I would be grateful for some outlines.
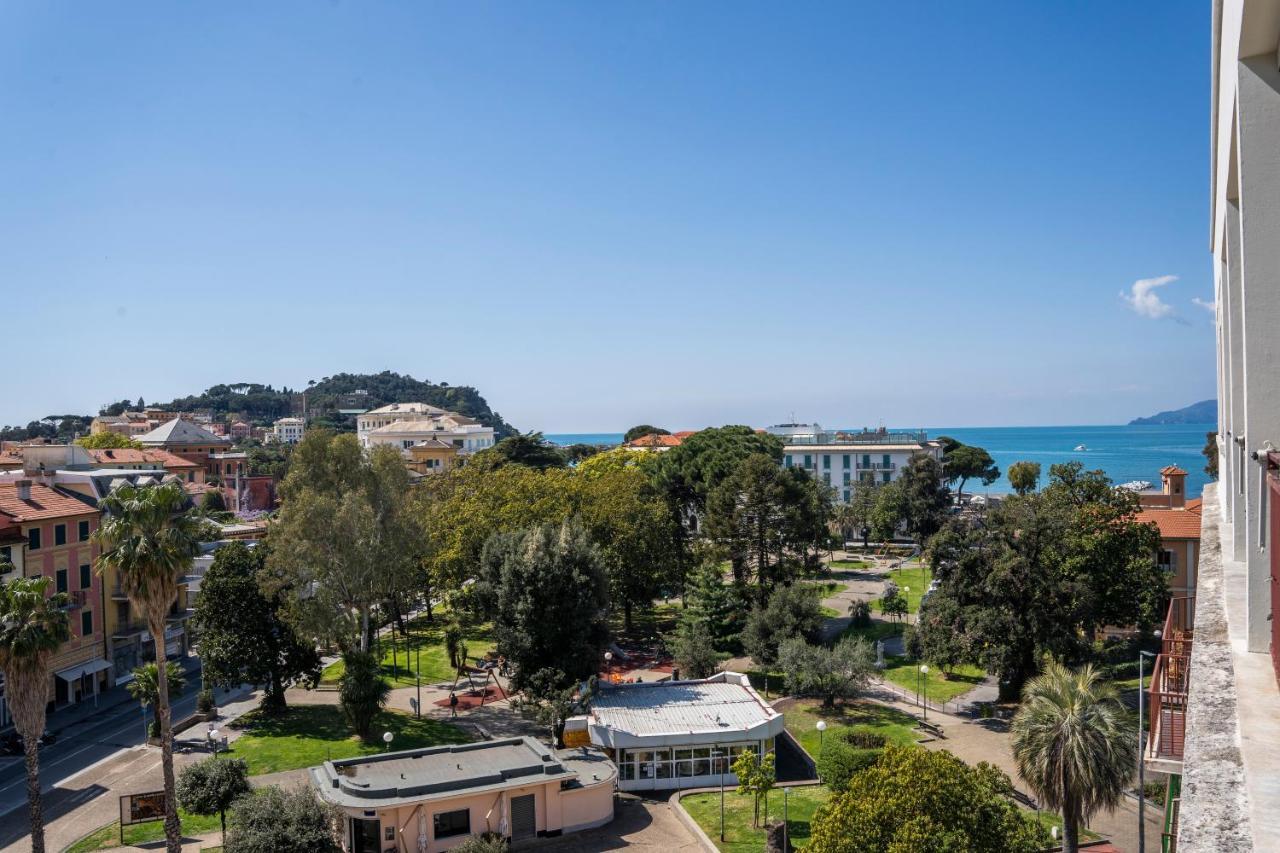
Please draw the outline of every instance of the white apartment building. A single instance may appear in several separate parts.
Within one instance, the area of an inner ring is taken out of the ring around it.
[[[366,448],[384,444],[394,446],[405,452],[415,445],[432,440],[452,445],[463,454],[470,454],[493,446],[495,442],[495,430],[471,418],[423,403],[397,403],[369,411],[357,417],[357,435],[361,446]]]
[[[1172,772],[1164,849],[1187,853],[1280,850],[1280,619],[1273,618],[1280,599],[1280,551],[1272,542],[1280,532],[1280,267],[1280,0],[1213,0],[1213,82],[1211,120],[1211,246],[1214,263],[1217,344],[1219,481],[1204,490],[1200,561],[1194,599],[1174,599],[1162,636],[1163,647],[1152,674],[1150,731],[1144,757],[1149,766]]]
[[[297,417],[284,417],[275,421],[272,430],[272,434],[276,443],[287,444],[295,444],[301,441],[305,430],[305,420]]]
[[[882,484],[896,480],[915,456],[926,454],[941,461],[942,444],[928,439],[924,432],[891,432],[884,429],[856,432],[824,430],[819,424],[792,424],[777,425],[766,428],[767,433],[782,437],[785,443],[783,466],[803,468],[818,480],[835,489],[837,500],[849,501],[855,483],[861,480]]]

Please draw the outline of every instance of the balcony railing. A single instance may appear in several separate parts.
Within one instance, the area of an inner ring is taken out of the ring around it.
[[[881,462],[877,463],[866,463],[858,462],[856,468],[860,470],[895,470],[897,467],[896,463],[885,463]]]
[[[1161,636],[1162,651],[1156,658],[1148,691],[1149,731],[1144,760],[1181,764],[1185,740],[1191,653],[1193,640],[1194,598],[1181,597],[1171,600]]]

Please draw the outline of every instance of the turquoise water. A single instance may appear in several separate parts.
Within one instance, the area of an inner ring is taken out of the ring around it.
[[[1012,462],[1023,460],[1040,462],[1046,477],[1050,465],[1075,459],[1082,462],[1090,469],[1102,469],[1116,484],[1143,479],[1158,485],[1160,468],[1173,463],[1188,471],[1188,494],[1197,495],[1208,479],[1204,472],[1204,459],[1200,452],[1205,442],[1205,434],[1215,426],[1209,425],[1025,427],[928,429],[929,436],[949,435],[965,443],[985,447],[1004,473]],[[578,443],[619,444],[622,433],[547,434],[547,439],[562,445]],[[1008,481],[1003,477],[988,487],[970,482],[965,492],[1010,492]],[[1089,449],[1077,452],[1074,448],[1083,444]]]

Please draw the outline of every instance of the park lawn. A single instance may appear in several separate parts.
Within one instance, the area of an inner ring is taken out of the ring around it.
[[[611,633],[623,641],[641,641],[647,638],[667,636],[675,631],[682,608],[678,600],[656,602],[651,608],[637,605],[633,608],[633,623],[631,632],[625,631],[623,607],[619,604],[609,612],[609,623]]]
[[[429,717],[418,718],[396,711],[382,711],[373,727],[374,743],[364,743],[352,734],[339,708],[333,705],[294,705],[277,718],[254,711],[239,718],[245,734],[230,743],[228,753],[247,762],[251,776],[318,765],[329,759],[347,758],[377,753],[386,749],[380,737],[385,730],[393,733],[392,749],[401,750],[451,743],[466,743],[472,739],[467,733],[448,723]]]
[[[120,846],[120,826],[117,820],[93,832],[77,841],[67,848],[65,853],[87,853],[100,850],[113,849]],[[162,820],[130,825],[124,828],[124,846],[139,846],[164,839],[164,829]],[[179,816],[183,834],[188,837],[221,829],[219,815],[205,816],[193,815],[179,808]]]
[[[890,622],[873,619],[869,626],[855,627],[851,625],[844,631],[842,637],[861,637],[873,642],[903,635],[906,624],[901,622]]]
[[[852,569],[857,570],[869,568],[871,563],[860,560],[849,560],[831,560],[828,565],[833,568],[846,569]]]
[[[819,702],[795,703],[784,712],[786,729],[815,760],[820,755],[820,744],[828,737],[836,736],[841,730],[853,730],[881,734],[891,743],[907,746],[916,744],[918,735],[912,730],[917,721],[911,715],[892,707],[864,701],[853,701],[837,705],[833,710],[824,710]],[[827,722],[828,730],[820,735],[815,726],[821,718]]]
[[[764,803],[761,804],[761,828],[753,828],[754,801],[751,795],[740,795],[733,788],[725,792],[725,841],[720,843],[720,794],[716,792],[689,795],[681,798],[680,804],[716,845],[718,849],[727,853],[759,853],[764,847]],[[795,786],[787,796],[787,818],[789,839],[796,848],[803,848],[808,844],[812,819],[817,808],[828,800],[831,792],[824,786]],[[768,814],[778,819],[782,818],[784,795],[780,787],[773,790],[768,797]]]
[[[416,617],[408,623],[409,634],[407,638],[397,634],[394,643],[394,651],[388,634],[381,635],[379,645],[382,653],[381,670],[393,686],[414,686],[419,672],[424,683],[452,682],[456,674],[450,666],[442,632],[449,619],[447,612],[437,610],[434,622],[428,623],[425,616]],[[469,659],[480,657],[494,648],[491,624],[464,626],[463,633]],[[327,684],[338,683],[345,671],[344,663],[339,660],[326,667],[321,676],[321,682]]]
[[[1054,827],[1058,827],[1061,835],[1062,819],[1058,813],[1045,811],[1025,811],[1024,813],[1029,820],[1039,822],[1047,830],[1051,832]],[[1082,826],[1079,831],[1080,841],[1093,841],[1100,840],[1101,836]]]
[[[909,613],[916,613],[919,609],[922,597],[927,590],[932,578],[931,570],[925,565],[908,565],[902,568],[894,570],[888,573],[887,580],[896,583],[906,599]],[[876,598],[871,604],[872,610],[880,611],[880,601]]]
[[[949,701],[967,692],[985,680],[987,674],[981,668],[970,665],[959,665],[954,667],[949,678],[944,675],[940,667],[931,664],[927,677],[927,696],[930,701],[941,703]],[[916,691],[919,662],[904,657],[888,656],[886,660],[886,667],[883,671],[883,677],[905,690]]]

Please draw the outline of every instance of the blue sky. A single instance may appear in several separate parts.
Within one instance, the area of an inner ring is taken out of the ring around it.
[[[335,372],[393,370],[475,387],[517,427],[552,432],[614,430],[642,421],[682,428],[725,422],[772,423],[795,416],[828,424],[967,425],[1113,423],[1214,395],[1212,315],[1192,299],[1213,300],[1207,227],[1209,9],[1202,0],[1152,3],[294,3],[150,4],[3,3],[0,14],[0,284],[7,322],[0,424],[95,407],[124,396],[161,401],[220,382],[255,381],[298,387]]]

